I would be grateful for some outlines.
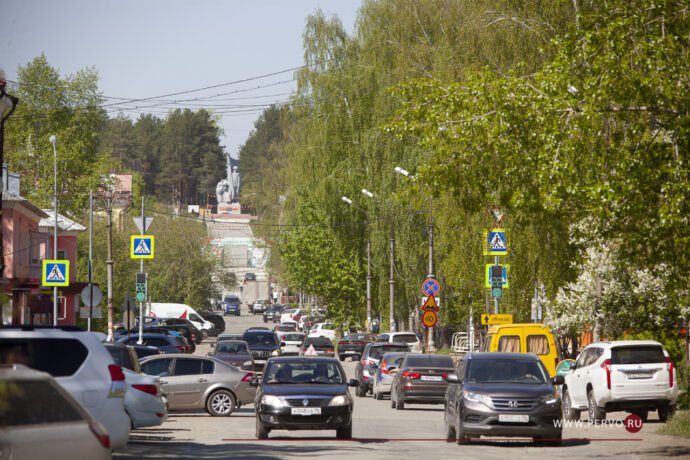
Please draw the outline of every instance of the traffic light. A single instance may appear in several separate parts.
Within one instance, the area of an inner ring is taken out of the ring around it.
[[[142,302],[146,300],[147,294],[147,273],[136,273],[136,300]]]
[[[503,284],[503,267],[500,265],[492,265],[491,268],[491,297],[496,298],[502,298]]]

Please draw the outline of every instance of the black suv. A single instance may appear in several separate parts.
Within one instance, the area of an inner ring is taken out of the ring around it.
[[[281,354],[280,341],[275,333],[269,330],[256,330],[248,330],[243,334],[242,338],[248,345],[256,366],[257,368],[262,369],[266,362],[266,360],[272,356],[280,356]]]
[[[269,320],[275,322],[280,322],[280,316],[285,306],[279,304],[275,304],[271,305],[264,309],[263,314],[263,323],[267,323]],[[277,321],[275,320],[277,316]]]
[[[360,359],[357,364],[355,370],[356,378],[359,383],[356,392],[357,396],[362,397],[366,396],[367,392],[372,391],[374,376],[379,362],[383,354],[390,352],[409,352],[410,350],[408,343],[369,343],[365,346]]]
[[[159,318],[153,325],[154,327],[169,326],[181,327],[189,328],[194,335],[193,340],[194,343],[199,344],[203,341],[203,336],[201,331],[197,328],[196,328],[192,322],[186,319],[178,318]],[[185,337],[190,341],[190,337],[184,332]]]

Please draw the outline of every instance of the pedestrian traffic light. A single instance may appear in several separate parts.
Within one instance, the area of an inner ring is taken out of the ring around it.
[[[147,295],[147,273],[136,273],[136,300],[142,302],[146,299]]]
[[[503,267],[499,265],[492,265],[491,268],[491,296],[494,298],[502,298],[503,284]]]

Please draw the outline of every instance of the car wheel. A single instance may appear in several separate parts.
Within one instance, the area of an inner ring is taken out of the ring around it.
[[[662,406],[658,408],[658,416],[660,421],[663,422],[667,422],[669,418],[671,418],[675,412],[675,407],[670,405],[666,405],[668,406]]]
[[[396,408],[396,401],[393,393],[391,389],[390,398],[391,404],[391,408],[394,409]]]
[[[572,408],[572,401],[569,392],[566,387],[563,396],[563,413],[566,420],[580,420],[580,411]]]
[[[456,441],[456,431],[455,426],[454,426],[447,422],[447,420],[445,421],[446,433],[446,441],[450,443]]]
[[[202,334],[203,340],[207,339],[208,337],[208,331],[204,329],[203,331],[202,329]]]
[[[402,398],[398,398],[396,401],[396,410],[404,410],[405,408],[405,404]]]
[[[207,401],[206,407],[208,412],[213,416],[229,416],[234,410],[236,406],[236,400],[233,394],[226,390],[218,390],[210,395]]]
[[[632,413],[640,417],[640,418],[643,422],[647,422],[648,418],[648,415],[649,411],[647,410],[636,410],[632,412]]]
[[[258,414],[257,413],[256,420],[256,432],[255,434],[257,439],[262,440],[268,439],[268,435],[270,431],[260,420],[260,418]]]
[[[269,321],[266,319],[264,319],[263,322],[266,323]]]
[[[363,387],[361,385],[357,387],[356,394],[359,397],[366,397],[367,389]]]
[[[588,407],[588,415],[590,421],[600,420],[604,420],[606,417],[606,413],[597,406],[594,397],[592,389],[589,389],[587,393]]]
[[[381,392],[377,391],[375,391],[374,394],[374,399],[379,400],[383,400],[383,394]]]
[[[461,418],[462,418],[460,412],[455,412],[458,414],[457,423],[455,430],[456,438],[456,444],[461,445],[466,444],[470,439],[466,436]]]
[[[351,439],[352,437],[352,424],[351,422],[347,425],[336,429],[336,438],[339,439]]]
[[[345,359],[346,358],[342,355],[339,355],[338,357],[341,362],[343,362]]]

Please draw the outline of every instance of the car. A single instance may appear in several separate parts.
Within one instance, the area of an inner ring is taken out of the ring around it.
[[[202,339],[205,339],[208,335],[212,335],[214,327],[213,323],[202,318],[200,314],[195,309],[190,306],[185,304],[152,302],[150,305],[149,316],[160,318],[170,318],[185,319],[191,322],[202,334]]]
[[[268,321],[279,322],[280,316],[285,306],[279,304],[275,304],[271,305],[264,310],[262,315],[263,317],[263,323],[267,323]],[[278,321],[274,320],[275,316],[278,316]]]
[[[214,326],[208,335],[215,336],[225,331],[226,327],[225,322],[223,315],[213,312],[203,310],[199,312],[200,316],[205,320],[211,322]]]
[[[309,315],[305,316],[303,314],[300,318],[299,323],[303,331],[307,333],[311,330],[314,325],[321,322],[325,322],[324,316],[318,315]]]
[[[307,337],[303,343],[300,350],[300,356],[319,356],[334,357],[335,353],[333,344],[330,339],[323,337]],[[313,348],[313,354],[311,354],[311,348]]]
[[[331,340],[335,340],[336,336],[336,326],[332,323],[323,322],[325,323],[316,323],[309,332],[307,337],[325,337]]]
[[[142,373],[138,358],[134,347],[115,343],[104,343],[105,348],[109,351],[115,362],[123,367],[127,388],[125,395],[125,409],[131,420],[132,428],[138,428],[161,425],[167,418],[167,407],[160,389],[159,377],[146,375]]]
[[[558,350],[554,336],[549,327],[543,324],[535,323],[495,325],[490,326],[486,336],[482,342],[479,351],[496,352],[513,352],[534,353],[538,355],[552,376],[556,375],[556,367],[560,361]]]
[[[244,278],[246,281],[252,281],[256,280],[256,274],[251,272],[246,272]]]
[[[374,374],[381,358],[385,353],[394,352],[409,352],[410,349],[407,343],[368,343],[365,347],[360,358],[355,367],[355,378],[359,381],[359,386],[356,390],[357,397],[365,397],[367,393],[373,389],[373,384]]]
[[[156,333],[166,335],[171,335],[182,338],[186,348],[185,352],[190,353],[195,352],[197,339],[201,337],[199,331],[194,328],[184,324],[170,325],[160,324],[156,322],[151,326],[145,326],[142,330],[143,333]],[[134,336],[138,337],[139,329],[136,328],[131,330],[129,336]],[[117,338],[119,339],[123,335],[119,334]]]
[[[189,344],[183,339],[185,338],[167,334],[153,333],[144,333],[142,335],[143,345],[156,347],[160,352],[165,354],[174,353],[187,353],[189,349]],[[138,344],[139,336],[137,335],[124,336],[118,339],[116,343],[121,343],[127,345],[133,345]]]
[[[253,315],[259,314],[263,314],[264,310],[269,306],[269,304],[268,300],[264,299],[259,299],[254,302],[251,307],[251,311]]]
[[[267,359],[273,356],[280,356],[281,354],[280,342],[274,332],[269,330],[246,330],[242,338],[248,345],[251,353],[254,359],[256,370],[263,369]]]
[[[136,354],[138,359],[140,359],[149,356],[161,354],[161,353],[157,348],[152,346],[138,345],[127,345],[133,348]]]
[[[390,353],[385,353],[380,360],[374,374],[372,390],[374,399],[381,400],[383,399],[384,395],[389,394],[394,375],[391,374],[391,370],[401,367],[399,366],[406,353],[404,352],[392,352]]]
[[[74,326],[24,326],[0,326],[0,364],[21,364],[52,375],[58,383],[83,405],[87,412],[104,426],[110,438],[111,448],[116,449],[124,447],[129,439],[130,419],[125,410],[126,379],[121,366],[116,364],[102,343],[105,335],[84,331]]]
[[[281,339],[281,350],[283,356],[295,355],[299,355],[302,345],[306,338],[306,334],[299,332],[290,332],[283,335]]]
[[[302,310],[298,308],[290,308],[283,311],[280,318],[280,322],[289,321],[294,321],[298,322],[302,315]]]
[[[550,379],[548,371],[541,360],[533,354],[490,352],[469,352],[454,371],[446,375],[447,387],[445,398],[444,422],[447,440],[461,444],[483,435],[506,437],[531,437],[536,441],[560,444],[562,437],[562,427],[561,400],[555,386],[562,384],[565,379],[560,374]]]
[[[447,384],[444,376],[456,369],[451,357],[447,355],[408,353],[403,357],[399,367],[390,371],[394,375],[390,390],[391,398],[391,407],[400,410],[404,409],[406,403],[429,404],[444,404]]]
[[[250,370],[254,369],[254,360],[249,350],[247,343],[241,340],[224,340],[219,342],[214,346],[212,343],[212,349],[208,354],[208,356],[212,356],[225,362],[233,365],[239,368]]]
[[[678,385],[675,367],[667,352],[659,342],[648,340],[627,340],[625,341],[595,342],[584,348],[565,376],[565,384],[562,388],[563,394],[564,413],[567,419],[574,420],[579,419],[580,412],[586,410],[590,420],[603,420],[608,412],[625,411],[636,414],[645,422],[650,411],[657,411],[659,419],[665,423],[674,411],[678,395]]]
[[[375,334],[365,333],[352,333],[343,337],[337,344],[337,350],[340,361],[344,361],[348,357],[352,357],[353,359],[357,359],[361,356],[365,346],[368,343],[374,342],[375,338]]]
[[[352,422],[353,402],[347,387],[356,387],[359,383],[355,380],[348,381],[342,365],[335,358],[281,357],[273,357],[268,360],[261,380],[253,380],[252,385],[258,386],[255,404],[256,439],[267,439],[270,432],[274,430],[318,430],[335,429],[337,439],[352,439]]]
[[[281,308],[273,309],[272,312],[271,317],[267,319],[271,319],[273,323],[280,323],[282,315],[282,313],[288,308],[284,306],[281,306]]]
[[[243,334],[244,333],[221,333],[223,334],[219,334],[216,338],[216,344],[217,344],[222,341],[227,340],[242,340]]]
[[[240,297],[236,295],[230,294],[232,295],[226,295],[223,299],[223,311],[224,315],[231,315],[240,316],[241,312],[241,304]]]
[[[190,343],[194,343],[197,345],[201,344],[204,338],[204,332],[199,330],[194,323],[187,319],[179,318],[157,318],[156,326],[183,326],[189,329],[191,334],[184,332],[183,334],[187,339]]]
[[[279,323],[281,324],[275,326],[273,330],[277,333],[280,338],[281,334],[281,333],[294,332],[298,332],[298,330],[297,323],[290,321],[291,322],[287,322]]]
[[[205,409],[211,416],[230,416],[239,405],[253,402],[255,395],[255,387],[248,386],[254,373],[244,371],[213,357],[198,357],[181,354],[175,354],[146,358],[140,362],[143,373],[159,376],[163,392],[167,395],[169,410]]]
[[[86,411],[70,392],[66,391],[49,373],[41,372],[20,364],[2,364],[0,368],[0,387],[2,391],[2,403],[0,407],[0,456],[4,459],[77,458],[94,459],[111,459],[111,439],[105,427]]]
[[[419,353],[423,351],[421,342],[416,334],[412,332],[384,332],[377,337],[376,342],[391,343],[395,342],[398,343],[406,343],[410,346],[410,351],[413,352]]]

